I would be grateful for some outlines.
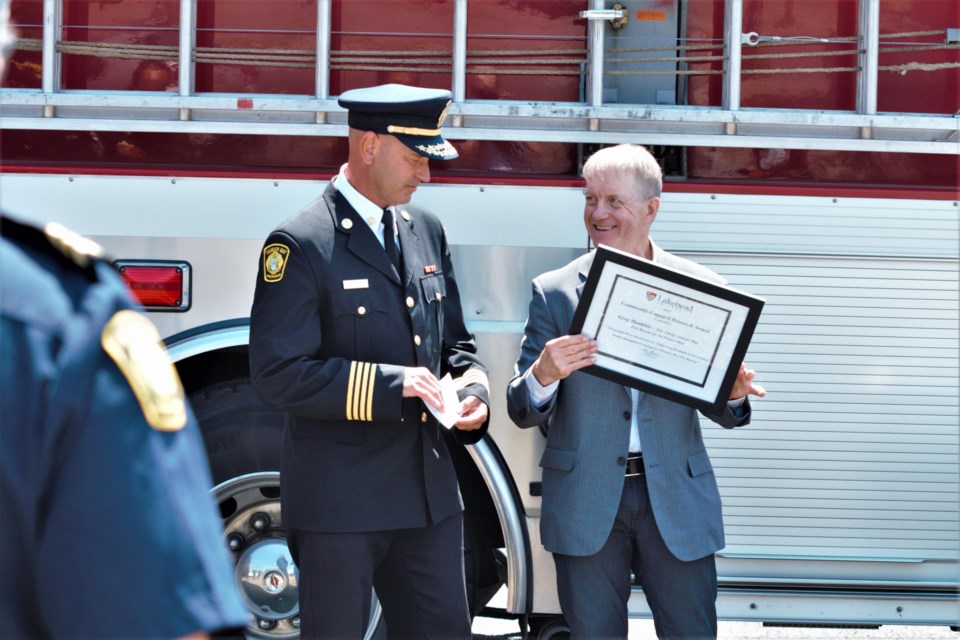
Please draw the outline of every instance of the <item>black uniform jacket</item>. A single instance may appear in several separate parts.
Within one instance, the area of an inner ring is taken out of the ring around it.
[[[281,461],[282,505],[285,524],[301,529],[330,532],[372,531],[427,526],[463,510],[452,460],[439,424],[419,399],[401,397],[405,366],[429,368],[438,378],[449,372],[458,382],[460,399],[473,394],[489,405],[486,371],[477,358],[473,336],[466,331],[446,235],[437,217],[414,205],[396,206],[404,274],[399,277],[374,232],[331,184],[324,194],[272,231],[262,251],[251,318],[250,359],[252,380],[261,399],[287,413]],[[487,429],[450,431],[459,444],[475,444]]]

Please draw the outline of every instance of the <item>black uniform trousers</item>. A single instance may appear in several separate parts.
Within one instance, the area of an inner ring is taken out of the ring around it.
[[[333,533],[288,529],[288,544],[301,575],[300,588],[301,638],[362,638],[369,622],[373,588],[381,604],[389,638],[450,639],[471,637],[463,564],[463,514],[456,514],[438,523],[419,528],[353,533]]]

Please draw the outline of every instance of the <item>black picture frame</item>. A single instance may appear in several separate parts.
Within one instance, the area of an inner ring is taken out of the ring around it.
[[[596,253],[569,330],[570,335],[585,334],[598,340],[597,362],[582,371],[717,415],[724,409],[765,304],[762,298],[690,275],[600,244]]]

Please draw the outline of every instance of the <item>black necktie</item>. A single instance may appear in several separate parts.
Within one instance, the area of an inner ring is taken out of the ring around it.
[[[398,274],[402,274],[399,249],[395,237],[395,227],[393,211],[389,208],[385,208],[383,213],[384,235],[384,246],[387,254]]]

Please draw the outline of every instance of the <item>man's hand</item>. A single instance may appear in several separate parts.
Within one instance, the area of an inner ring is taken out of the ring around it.
[[[745,363],[741,363],[740,369],[729,397],[730,400],[737,399],[749,395],[755,395],[759,397],[763,397],[767,394],[764,388],[754,383],[756,372],[746,368]]]
[[[569,336],[558,337],[547,342],[540,356],[532,367],[532,373],[538,382],[545,387],[559,380],[566,378],[572,373],[595,362],[594,355],[597,351],[597,345],[595,340],[583,335]]]
[[[488,407],[476,396],[471,395],[461,401],[459,410],[460,418],[455,424],[455,428],[467,431],[481,428],[487,419],[488,413]]]
[[[424,367],[407,367],[404,371],[403,391],[402,397],[418,397],[426,403],[439,411],[443,411],[442,393],[440,383],[430,370]]]

